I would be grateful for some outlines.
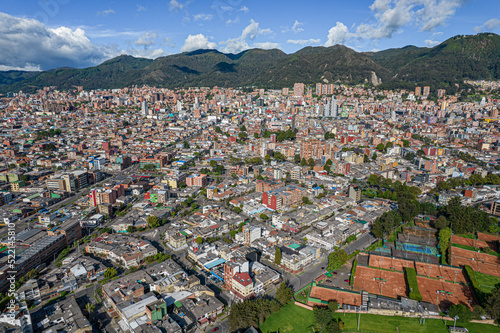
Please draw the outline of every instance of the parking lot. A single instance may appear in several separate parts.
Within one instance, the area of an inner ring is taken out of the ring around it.
[[[352,264],[352,260],[351,260],[339,269],[332,272],[332,276],[330,277],[326,277],[326,279],[321,282],[323,284],[340,288],[349,289],[351,289],[349,282],[345,282],[345,280],[349,280]]]

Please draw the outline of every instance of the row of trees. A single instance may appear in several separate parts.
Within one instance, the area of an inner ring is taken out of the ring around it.
[[[284,282],[282,282],[276,291],[274,299],[270,298],[262,298],[250,300],[247,300],[233,304],[230,309],[228,319],[231,331],[235,331],[241,329],[245,329],[251,326],[257,327],[264,322],[268,316],[279,311],[282,306],[290,302],[293,298],[293,290]]]

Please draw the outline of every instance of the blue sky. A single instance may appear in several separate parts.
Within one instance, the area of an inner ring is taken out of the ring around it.
[[[15,69],[47,69],[64,66],[79,67],[91,66],[121,54],[152,58],[203,48],[217,49],[223,52],[237,53],[249,48],[279,48],[288,54],[307,46],[327,46],[343,44],[358,51],[381,50],[409,45],[433,46],[456,34],[472,34],[483,31],[500,33],[500,0],[383,0],[319,1],[207,0],[118,1],[76,0],[25,0],[21,1],[4,1],[0,6],[0,70]]]

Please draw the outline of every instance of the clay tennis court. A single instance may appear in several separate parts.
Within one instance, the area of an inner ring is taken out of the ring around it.
[[[471,251],[455,247],[452,247],[452,266],[463,266],[468,265],[474,270],[483,273],[500,277],[500,268],[499,266],[500,258],[488,254]]]
[[[420,293],[422,296],[423,301],[435,304],[438,302],[438,306],[442,309],[447,309],[452,304],[459,304],[461,303],[467,306],[470,306],[468,300],[471,300],[471,305],[475,305],[475,300],[471,288],[466,285],[444,282],[419,276],[417,279]],[[437,296],[437,291],[446,291],[444,292],[440,292]]]
[[[417,273],[419,275],[441,279],[454,282],[459,282],[468,283],[463,273],[462,268],[455,268],[437,265],[424,263],[420,262],[415,262]]]
[[[398,272],[393,272],[371,268],[361,266],[357,266],[354,283],[354,289],[360,291],[366,291],[373,294],[380,295],[381,287],[381,283],[382,281],[382,295],[394,298],[401,296],[407,296],[407,291],[404,273]],[[384,281],[377,280],[379,279],[383,279],[387,281]]]
[[[500,237],[498,236],[481,233],[478,233],[478,236],[479,240],[485,241],[492,250],[497,251],[498,251],[498,242],[500,242]]]
[[[483,241],[490,242],[496,241],[500,241],[500,236],[493,235],[487,234],[482,233],[478,232],[478,238]]]
[[[352,292],[342,291],[337,290],[323,287],[313,286],[310,293],[310,297],[323,300],[321,301],[329,301],[334,300],[341,304],[348,304],[352,305],[361,306],[362,300],[361,294],[356,294]]]
[[[404,267],[409,267],[414,268],[414,262],[409,260],[399,259],[388,257],[379,256],[370,254],[369,261],[369,266],[373,267],[399,271],[404,272]]]
[[[473,239],[461,237],[460,236],[452,235],[451,243],[453,243],[479,248],[489,247],[488,243],[484,241],[480,240]]]

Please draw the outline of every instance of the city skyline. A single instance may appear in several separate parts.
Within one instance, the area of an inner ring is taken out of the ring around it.
[[[261,1],[217,0],[209,2],[172,0],[160,2],[144,1],[103,2],[91,1],[83,3],[66,0],[48,0],[44,1],[28,1],[22,5],[15,3],[5,3],[0,11],[0,43],[2,51],[0,59],[0,70],[20,69],[25,70],[46,70],[64,66],[81,68],[96,65],[121,54],[127,54],[138,57],[153,58],[199,49],[215,49],[227,53],[237,53],[252,48],[277,48],[287,53],[292,53],[306,46],[328,46],[343,44],[357,51],[372,51],[411,45],[432,47],[453,36],[460,34],[474,34],[480,32],[500,33],[500,20],[490,13],[500,12],[500,4],[493,1],[438,0],[434,1],[414,0],[377,0],[357,1],[356,5],[341,3],[309,3],[297,2],[284,4],[278,3],[265,3]]]

